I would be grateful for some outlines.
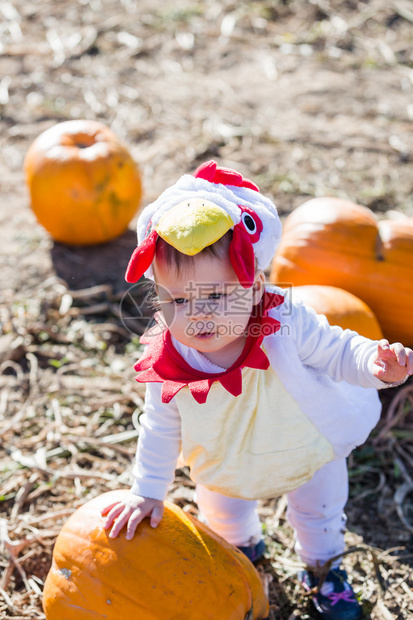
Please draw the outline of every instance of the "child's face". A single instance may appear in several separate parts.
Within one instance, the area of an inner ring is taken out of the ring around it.
[[[242,351],[246,337],[246,328],[253,308],[261,299],[263,293],[264,277],[262,271],[257,272],[254,284],[251,288],[245,289],[240,285],[229,259],[219,259],[209,255],[194,256],[193,267],[178,274],[175,268],[167,265],[162,260],[154,261],[154,275],[161,308],[171,334],[181,343],[202,352],[214,362],[224,367],[232,365]]]

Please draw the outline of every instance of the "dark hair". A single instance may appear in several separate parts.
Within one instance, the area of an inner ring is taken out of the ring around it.
[[[158,238],[156,248],[156,258],[163,263],[172,266],[178,275],[183,271],[192,267],[197,256],[208,256],[220,259],[226,259],[229,255],[229,246],[234,232],[230,230],[213,244],[207,246],[194,256],[187,255],[180,252],[161,238]]]

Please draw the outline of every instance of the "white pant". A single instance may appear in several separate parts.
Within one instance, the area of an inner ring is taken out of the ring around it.
[[[296,550],[303,562],[311,566],[324,563],[332,557],[344,552],[344,535],[346,519],[343,510],[348,498],[348,473],[345,459],[329,463],[316,472],[311,480],[287,495],[288,503],[287,516],[294,529],[296,541]],[[202,516],[211,529],[235,546],[246,546],[258,542],[261,537],[261,525],[257,510],[257,502],[227,497],[198,485],[196,492],[198,505]],[[333,565],[338,565],[340,560]]]

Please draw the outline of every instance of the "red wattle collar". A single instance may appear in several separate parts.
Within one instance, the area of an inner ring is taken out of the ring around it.
[[[220,373],[205,373],[190,367],[173,345],[169,330],[165,329],[159,334],[151,336],[149,331],[142,336],[141,342],[149,345],[140,359],[134,366],[135,370],[142,372],[135,378],[139,383],[154,382],[159,382],[163,383],[161,394],[163,403],[168,403],[182,387],[188,386],[193,396],[198,403],[205,403],[211,386],[217,380],[230,393],[235,397],[242,393],[242,368],[247,367],[266,370],[270,363],[261,346],[264,337],[277,332],[281,326],[279,321],[268,316],[269,310],[280,305],[285,301],[283,296],[265,291],[260,305],[254,307],[253,313],[247,327],[248,336],[243,350],[240,356],[231,367]]]

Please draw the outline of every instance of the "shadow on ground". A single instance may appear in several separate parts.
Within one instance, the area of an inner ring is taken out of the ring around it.
[[[77,290],[98,285],[108,284],[113,287],[114,292],[119,292],[129,287],[124,278],[127,265],[131,255],[136,246],[136,233],[128,229],[123,235],[108,243],[92,246],[71,246],[55,242],[51,250],[51,259],[57,276],[66,282],[70,290]]]

